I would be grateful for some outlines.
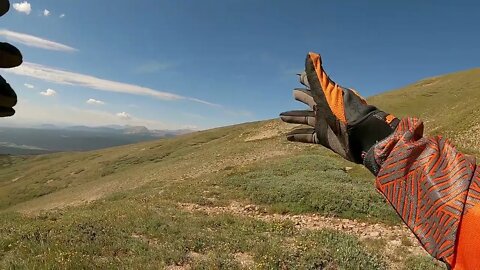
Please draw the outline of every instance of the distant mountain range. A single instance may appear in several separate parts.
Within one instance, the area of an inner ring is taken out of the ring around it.
[[[152,140],[171,137],[192,132],[192,130],[185,129],[179,130],[150,130],[143,126],[120,126],[116,125],[96,127],[80,126],[61,127],[50,124],[45,124],[34,127],[25,128],[19,127],[0,127],[0,154],[21,155],[42,154],[55,152],[74,151],[86,151]]]

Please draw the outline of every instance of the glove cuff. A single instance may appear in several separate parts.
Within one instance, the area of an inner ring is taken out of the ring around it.
[[[375,108],[375,109],[348,127],[349,145],[350,150],[355,162],[360,164],[364,164],[368,154],[373,156],[373,153],[369,153],[374,145],[380,141],[381,141],[393,133],[399,123],[399,119],[398,119],[392,115],[386,113]]]
[[[372,146],[368,152],[366,154],[363,161],[363,165],[375,176],[377,176],[379,171],[380,171],[380,166],[377,162],[375,158],[375,151],[374,153],[375,146]]]

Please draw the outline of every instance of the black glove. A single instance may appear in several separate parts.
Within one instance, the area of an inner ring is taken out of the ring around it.
[[[390,135],[395,129],[399,122],[397,118],[370,105],[353,90],[339,86],[330,79],[323,69],[320,55],[310,52],[306,60],[305,72],[300,74],[300,82],[308,89],[295,89],[293,93],[295,99],[309,105],[311,110],[290,111],[279,114],[282,120],[289,123],[304,124],[312,127],[296,129],[287,135],[287,140],[292,141],[320,144],[332,150],[348,160],[357,163],[363,163],[366,154],[374,144]]]
[[[0,74],[0,117],[12,116],[16,112],[13,108],[17,102],[17,97],[14,91],[4,78]],[[7,43],[0,42],[0,68],[11,68],[19,66],[23,62],[22,55],[18,49],[12,45]],[[10,5],[8,0],[0,0],[0,16],[4,15],[9,9]]]

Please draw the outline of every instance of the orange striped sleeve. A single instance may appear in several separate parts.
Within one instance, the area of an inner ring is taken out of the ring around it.
[[[452,269],[457,270],[480,269],[480,168],[477,166],[476,172],[469,189],[464,213],[458,229],[457,241],[455,249],[455,256],[453,260]]]
[[[478,235],[480,231],[480,180],[476,171],[475,159],[460,152],[447,140],[441,137],[427,138],[423,137],[423,124],[420,120],[413,118],[406,118],[401,121],[395,132],[384,140],[376,144],[373,149],[373,157],[379,168],[376,180],[376,187],[394,208],[405,223],[412,231],[426,250],[434,257],[445,262],[454,269],[480,269],[480,238],[473,243],[461,241],[461,239],[471,240],[473,235]],[[466,257],[473,263],[478,260],[475,268],[462,268],[461,264],[465,264]],[[475,248],[466,248],[470,253],[466,256],[463,246],[475,246]]]

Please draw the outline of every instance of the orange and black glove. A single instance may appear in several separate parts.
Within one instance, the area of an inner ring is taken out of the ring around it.
[[[15,92],[2,76],[0,76],[0,117],[12,116],[16,112],[13,108],[17,102],[17,97]],[[22,55],[18,49],[12,45],[4,42],[0,42],[0,68],[12,68],[21,65],[23,60]],[[0,0],[0,16],[2,16],[9,11],[10,5],[8,0]]]
[[[320,144],[330,149],[350,161],[357,163],[364,163],[367,154],[374,144],[392,134],[399,122],[397,118],[370,105],[352,89],[341,87],[331,80],[323,69],[320,55],[313,53],[309,53],[306,60],[305,72],[300,75],[300,81],[307,89],[295,89],[293,93],[295,99],[308,105],[310,110],[290,111],[279,114],[282,120],[289,123],[309,125],[311,127],[296,129],[287,135],[287,140],[292,141]],[[378,170],[374,164],[365,164],[375,175]]]

